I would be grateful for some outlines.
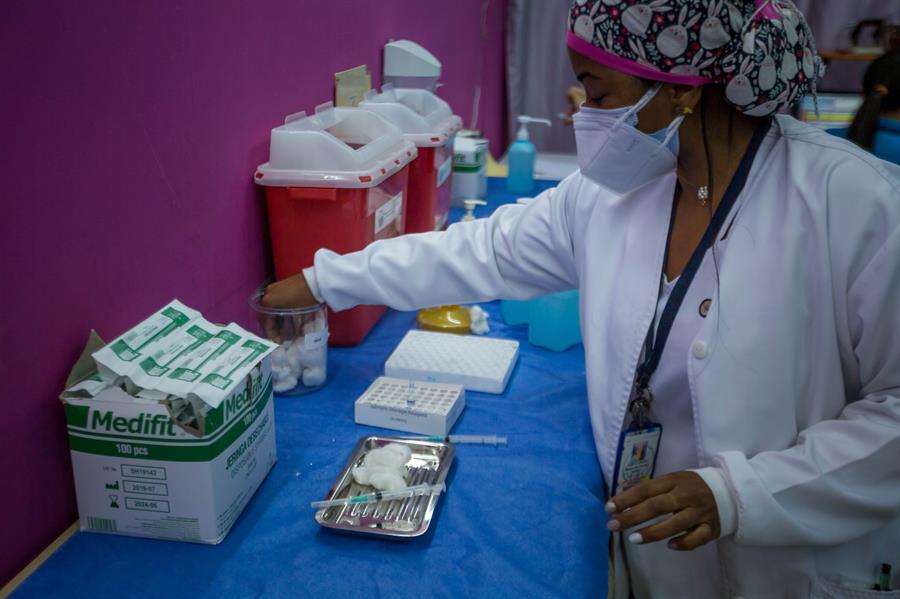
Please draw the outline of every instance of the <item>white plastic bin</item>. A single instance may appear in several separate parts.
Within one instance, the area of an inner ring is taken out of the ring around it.
[[[402,131],[406,140],[415,144],[420,155],[410,164],[409,181],[409,199],[406,218],[406,233],[414,233],[440,230],[446,226],[449,212],[452,180],[454,134],[463,126],[460,117],[453,115],[449,105],[430,91],[422,89],[395,89],[390,85],[384,85],[380,94],[370,91],[358,107],[377,113],[396,126]]]

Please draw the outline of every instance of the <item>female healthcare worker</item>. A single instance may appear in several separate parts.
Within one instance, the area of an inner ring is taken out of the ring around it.
[[[811,34],[802,16],[788,0],[574,0],[567,39],[572,63],[589,99],[574,120],[580,170],[529,205],[502,207],[490,218],[452,225],[447,231],[380,241],[352,255],[318,251],[313,268],[268,287],[264,302],[272,306],[302,306],[321,298],[337,311],[368,302],[406,310],[447,303],[530,297],[580,287],[590,413],[599,462],[610,492],[611,597],[664,597],[825,598],[863,597],[856,589],[871,588],[880,564],[900,558],[900,171],[850,144],[776,112],[808,92],[819,68]]]

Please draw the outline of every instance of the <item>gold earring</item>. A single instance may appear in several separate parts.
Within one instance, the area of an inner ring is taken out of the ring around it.
[[[686,105],[683,109],[683,114],[685,115],[689,115],[693,114],[693,111],[691,107],[687,106]]]

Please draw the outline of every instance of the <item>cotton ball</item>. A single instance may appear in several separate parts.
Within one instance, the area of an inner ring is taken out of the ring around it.
[[[288,349],[287,358],[287,363],[294,375],[300,378],[305,365],[304,358],[304,352],[302,344],[302,339],[297,338],[293,342]]]
[[[381,491],[391,491],[404,489],[407,485],[403,477],[397,473],[386,469],[379,469],[372,473],[370,479],[370,484]]]
[[[470,327],[473,334],[478,335],[485,335],[490,331],[490,327],[486,321],[481,321],[477,322],[472,322],[471,327]]]
[[[366,485],[370,484],[370,473],[368,468],[364,465],[362,466],[357,466],[353,468],[352,473],[354,479],[357,483],[362,485]]]
[[[411,450],[407,446],[399,444],[390,444],[383,447],[376,448],[366,453],[362,465],[354,468],[353,477],[360,484],[369,484],[380,490],[394,490],[406,487],[405,477],[407,472],[405,465],[411,457]]]
[[[473,321],[480,320],[486,320],[488,316],[487,312],[479,306],[472,306],[469,308],[470,312],[470,317]]]
[[[381,465],[372,466],[365,463],[363,465],[354,467],[352,474],[354,479],[358,484],[365,485],[370,485],[379,490],[391,490],[403,488],[406,486],[404,475],[404,471],[399,471],[395,468]]]
[[[282,393],[290,390],[297,386],[298,380],[296,376],[290,375],[284,378],[273,380],[273,390],[278,393]]]
[[[396,459],[389,453],[384,452],[380,449],[373,449],[366,454],[364,461],[364,465],[368,467],[395,466],[396,464]]]
[[[479,306],[472,306],[470,309],[470,313],[471,323],[470,328],[473,333],[477,335],[483,335],[489,332],[490,328],[488,324],[488,313]]]
[[[292,356],[300,356],[303,351],[303,339],[298,337],[292,341],[286,344],[286,350],[289,359]]]
[[[384,451],[389,452],[397,457],[401,465],[405,465],[411,458],[412,454],[410,447],[406,445],[397,443],[391,443],[383,447]]]
[[[327,356],[327,349],[325,346],[322,346],[310,349],[301,349],[297,354],[300,364],[304,367],[312,368],[315,367],[324,369],[326,364]]]
[[[288,358],[287,344],[285,344],[280,346],[273,351],[271,355],[271,361],[273,366],[278,366],[287,364]]]
[[[398,444],[393,443],[382,447],[374,449],[367,453],[365,460],[366,465],[371,466],[383,466],[398,469],[404,466],[411,456],[411,452],[408,447]]]
[[[287,366],[292,374],[299,377],[302,374],[303,368],[300,358],[295,352],[291,352],[288,356]]]
[[[272,376],[276,381],[285,379],[292,375],[291,370],[288,365],[273,365],[272,370]]]
[[[324,328],[324,320],[317,318],[304,324],[302,329],[303,335],[313,334],[322,331]]]
[[[323,385],[327,376],[324,368],[304,368],[302,371],[302,381],[304,386],[309,387],[315,387]]]

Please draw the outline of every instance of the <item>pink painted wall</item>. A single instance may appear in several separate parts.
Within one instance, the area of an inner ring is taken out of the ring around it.
[[[267,159],[269,131],[283,116],[330,99],[334,72],[366,62],[380,84],[381,47],[390,37],[418,40],[441,59],[444,67],[442,95],[469,124],[476,78],[482,75],[481,122],[498,154],[506,143],[503,55],[506,0],[489,0],[486,43],[481,43],[481,1],[363,0],[190,1],[186,2],[13,0],[0,4],[0,164],[3,172],[0,252],[2,269],[0,385],[3,491],[0,495],[0,585],[7,581],[77,517],[62,410],[56,397],[91,328],[108,340],[175,296],[215,321],[249,322],[244,299],[271,271],[263,201],[250,179],[255,167]]]

